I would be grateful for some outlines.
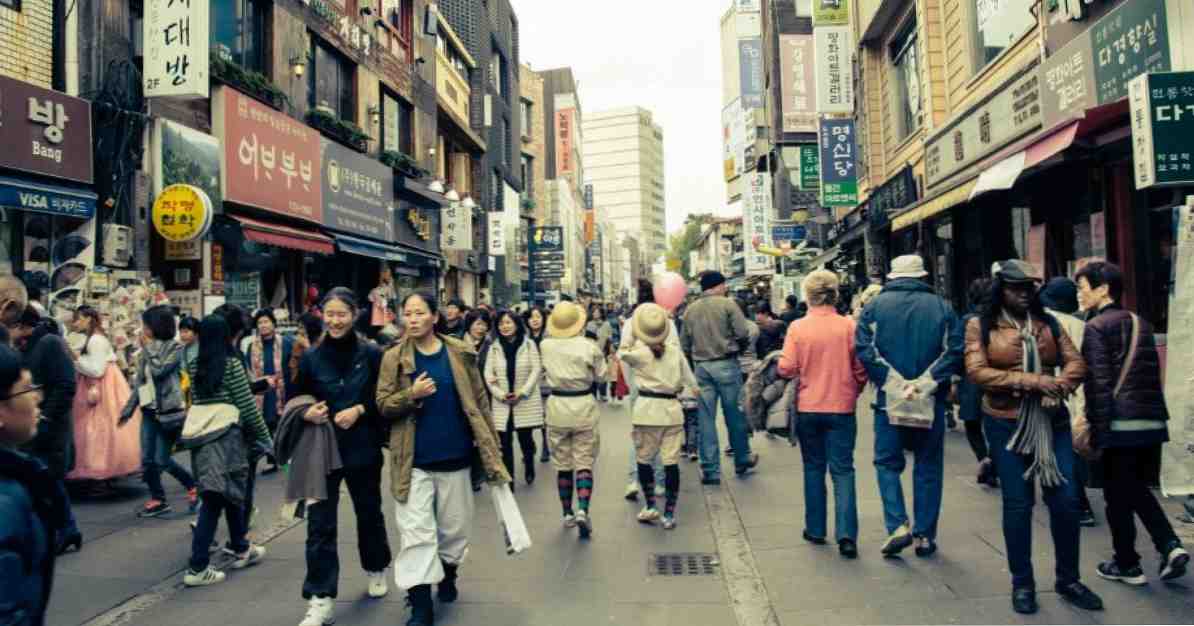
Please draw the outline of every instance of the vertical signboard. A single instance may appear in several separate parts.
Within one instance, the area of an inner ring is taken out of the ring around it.
[[[1170,497],[1194,494],[1194,456],[1188,446],[1194,435],[1194,407],[1189,368],[1177,361],[1194,352],[1194,196],[1187,196],[1185,205],[1177,208],[1176,231],[1174,239],[1176,249],[1173,272],[1173,287],[1170,293],[1167,344],[1169,364],[1165,369],[1164,391],[1166,404],[1171,418],[1168,422],[1170,439],[1163,447],[1160,482],[1162,492]]]
[[[746,251],[745,258],[745,271],[747,275],[770,274],[775,272],[772,257],[758,252],[756,247],[770,245],[771,234],[770,225],[772,217],[771,174],[764,172],[749,174],[745,179],[747,185],[743,192],[743,238]]]
[[[820,185],[820,157],[817,145],[806,144],[799,146],[800,160],[800,189],[819,189]]]
[[[813,8],[813,27],[847,25],[849,22],[849,0],[812,0]]]
[[[573,173],[577,167],[574,161],[574,140],[576,111],[574,107],[557,109],[555,117],[555,145],[557,174]]]
[[[854,93],[852,69],[852,54],[851,33],[848,26],[827,26],[815,28],[814,33],[816,65],[816,110],[820,113],[852,113],[854,109]]]
[[[781,103],[782,127],[783,132],[817,132],[816,97],[816,85],[814,63],[814,43],[812,35],[802,34],[800,35],[780,35]]]
[[[488,245],[487,252],[491,257],[502,256],[506,254],[505,244],[504,221],[504,216],[502,212],[487,212],[488,220],[487,228]]]
[[[441,246],[443,250],[472,251],[472,210],[462,207],[460,202],[454,202],[442,209],[441,230]]]
[[[740,91],[742,102],[742,107],[747,110],[763,108],[764,81],[762,40],[757,38],[739,40],[740,84]]]
[[[851,207],[858,203],[856,162],[855,123],[853,119],[839,119],[827,118],[821,120],[820,129],[821,205],[831,207],[844,206]]]
[[[143,89],[146,97],[166,96],[204,99],[209,97],[209,58],[210,36],[209,32],[210,2],[195,0],[152,0],[145,5],[142,34],[144,47]]]
[[[1194,180],[1194,161],[1192,157],[1194,142],[1194,72],[1173,72],[1141,75],[1130,82],[1129,89],[1134,167],[1137,190],[1155,186],[1191,184]]]

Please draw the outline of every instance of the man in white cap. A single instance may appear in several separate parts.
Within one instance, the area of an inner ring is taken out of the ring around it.
[[[935,294],[924,278],[929,276],[919,255],[904,255],[893,260],[888,284],[864,308],[855,336],[855,352],[878,390],[874,420],[875,438],[874,461],[889,539],[881,546],[884,556],[894,556],[915,542],[917,556],[928,557],[936,552],[936,538],[942,498],[945,414],[951,377],[962,374],[964,343],[963,327],[950,304]],[[932,415],[919,416],[925,421],[888,419],[889,393],[900,394],[904,400],[932,398]],[[907,515],[900,477],[906,465],[905,450],[913,451],[915,460],[913,490],[914,526]],[[900,423],[929,425],[924,428]]]

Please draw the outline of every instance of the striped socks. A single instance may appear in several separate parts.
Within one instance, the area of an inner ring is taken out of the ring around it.
[[[564,515],[571,515],[573,512],[572,503],[573,505],[573,471],[558,471],[558,490],[563,509]]]
[[[576,488],[580,510],[587,512],[589,510],[590,500],[592,494],[594,483],[593,474],[591,469],[576,470]]]

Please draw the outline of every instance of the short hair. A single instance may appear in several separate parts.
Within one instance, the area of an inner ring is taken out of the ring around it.
[[[229,337],[236,337],[241,335],[247,331],[250,322],[248,314],[244,308],[238,305],[226,303],[219,306],[214,309],[212,315],[217,315],[224,318],[229,332]]]
[[[837,275],[827,270],[816,270],[805,277],[802,284],[802,291],[810,306],[833,305],[837,302],[840,281]]]
[[[985,277],[979,277],[972,281],[968,289],[968,299],[970,306],[976,310],[986,306],[990,298],[991,292],[991,285],[992,279]]]
[[[455,306],[462,312],[467,312],[468,308],[461,298],[453,298],[447,302],[446,306]]]
[[[258,324],[261,318],[268,318],[276,328],[277,324],[277,320],[272,307],[264,307],[259,309],[254,313],[252,318],[254,327]]]
[[[169,305],[156,305],[145,310],[141,316],[142,322],[149,330],[154,339],[161,341],[169,341],[175,338],[177,331],[174,312]]]
[[[796,309],[799,303],[799,297],[794,294],[790,294],[785,298],[785,302],[787,306],[793,308],[791,309]]]
[[[186,330],[198,334],[200,320],[197,318],[189,315],[182,317],[178,325],[178,331]]]
[[[299,321],[303,328],[309,341],[313,343],[317,341],[322,336],[323,330],[323,322],[321,318],[313,313],[309,312],[300,316]]]
[[[774,315],[770,302],[765,301],[760,301],[753,306],[753,313],[756,315],[762,314],[772,318]]]
[[[25,284],[14,275],[1,275],[0,280],[0,306],[4,307],[0,312],[3,322],[7,324],[14,324],[18,322],[24,312],[29,301],[29,296]]]
[[[1120,267],[1111,263],[1099,261],[1087,264],[1075,274],[1074,281],[1078,282],[1085,277],[1090,289],[1096,289],[1108,285],[1108,295],[1116,302],[1120,302],[1122,296],[1123,282],[1123,273]]]

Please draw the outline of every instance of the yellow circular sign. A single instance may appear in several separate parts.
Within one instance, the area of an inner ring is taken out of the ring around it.
[[[192,185],[174,184],[163,189],[156,199],[152,208],[152,221],[156,231],[167,241],[176,242],[186,242],[195,240],[205,235],[211,225],[213,209],[209,196],[201,189]]]

